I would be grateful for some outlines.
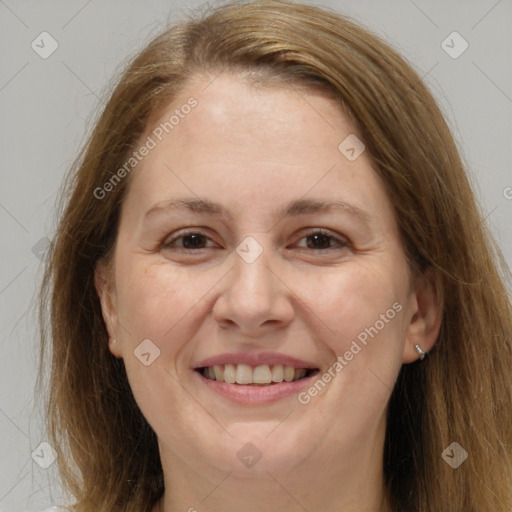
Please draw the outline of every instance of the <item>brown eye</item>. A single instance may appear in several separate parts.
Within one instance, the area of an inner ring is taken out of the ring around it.
[[[162,245],[163,248],[172,249],[194,250],[206,248],[205,245],[209,237],[200,232],[192,231],[190,232],[184,233],[169,240],[164,242]]]
[[[326,250],[346,247],[348,244],[347,242],[337,237],[335,237],[328,232],[321,230],[317,230],[303,237],[301,240],[307,240],[306,244],[306,248],[314,250]]]

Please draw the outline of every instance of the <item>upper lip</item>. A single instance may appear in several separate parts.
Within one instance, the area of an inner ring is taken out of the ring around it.
[[[230,364],[245,364],[256,367],[262,365],[275,365],[279,364],[296,368],[297,369],[317,369],[318,367],[313,363],[306,361],[284,354],[272,352],[252,353],[241,352],[237,353],[226,353],[217,355],[203,360],[193,366],[194,369],[206,367],[211,367],[215,365]]]

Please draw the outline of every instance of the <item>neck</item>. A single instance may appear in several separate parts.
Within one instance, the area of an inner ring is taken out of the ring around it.
[[[239,471],[236,465],[232,471],[217,471],[206,464],[190,464],[177,458],[171,450],[160,444],[166,491],[162,498],[159,509],[157,504],[151,512],[174,512],[178,511],[199,512],[239,512],[241,503],[245,512],[256,512],[276,510],[283,512],[295,512],[299,510],[330,512],[391,512],[387,495],[384,488],[383,459],[384,434],[375,436],[372,442],[362,446],[345,448],[337,453],[319,444],[315,452],[292,468],[280,473],[273,468],[262,465],[263,459],[251,469],[251,473]]]
[[[245,512],[257,512],[274,510],[295,512],[299,510],[330,512],[392,512],[387,495],[383,487],[378,490],[367,488],[367,494],[363,495],[364,487],[355,492],[341,489],[321,495],[317,486],[307,492],[302,492],[298,489],[286,488],[281,479],[271,477],[266,481],[257,481],[243,482],[234,479],[228,483],[229,476],[221,480],[206,493],[198,497],[184,488],[178,489],[172,495],[166,491],[151,512],[176,512],[180,511],[195,512],[238,512],[242,503]]]

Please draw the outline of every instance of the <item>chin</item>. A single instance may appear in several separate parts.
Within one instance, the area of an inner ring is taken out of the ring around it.
[[[239,423],[228,429],[233,438],[226,434],[224,437],[223,442],[215,445],[223,447],[211,463],[223,471],[229,471],[241,477],[251,477],[260,476],[268,478],[268,473],[275,475],[288,472],[302,463],[307,457],[305,440],[293,435],[290,428],[286,428],[278,422],[269,422]],[[312,445],[310,451],[314,449]],[[283,431],[279,432],[280,427]]]

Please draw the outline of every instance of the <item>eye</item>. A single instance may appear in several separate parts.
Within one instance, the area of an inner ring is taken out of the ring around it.
[[[163,249],[191,251],[209,248],[205,246],[210,239],[205,233],[195,230],[189,230],[164,241],[161,246]],[[343,248],[349,246],[349,242],[334,236],[328,231],[317,229],[302,237],[299,241],[306,240],[306,244],[305,248],[317,251],[323,251]]]
[[[205,241],[210,239],[207,235],[199,231],[187,231],[180,234],[170,239],[166,239],[162,244],[162,248],[172,249],[195,250],[204,248]],[[176,243],[181,240],[181,243]]]
[[[350,244],[344,240],[334,236],[330,232],[320,229],[311,232],[299,240],[307,240],[306,244],[306,248],[314,250],[319,250],[323,251],[331,249],[337,249],[346,247]],[[330,244],[334,241],[334,246]]]

